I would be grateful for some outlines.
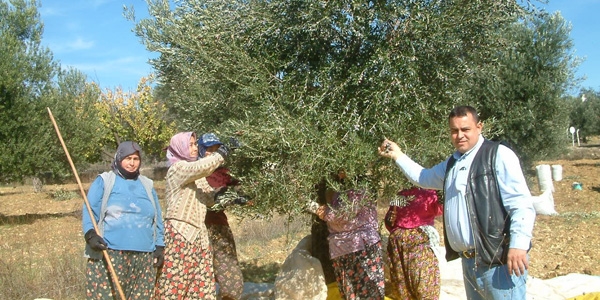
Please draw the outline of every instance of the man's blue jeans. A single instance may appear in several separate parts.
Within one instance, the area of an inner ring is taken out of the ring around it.
[[[476,265],[475,258],[469,258],[462,258],[463,276],[467,299],[472,300],[490,300],[494,299],[513,300],[517,300],[526,299],[526,281],[528,274],[527,269],[522,276],[517,276],[513,274],[509,275],[507,265],[491,266],[493,267]]]

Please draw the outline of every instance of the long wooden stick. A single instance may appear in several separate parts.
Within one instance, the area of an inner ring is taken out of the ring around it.
[[[67,157],[77,182],[82,196],[95,231],[99,234],[98,227],[86,194],[71,157],[62,137],[57,124],[52,114],[51,110],[47,107],[48,112],[51,120],[58,136],[65,153]],[[120,296],[121,300],[126,300],[124,293],[120,284],[116,273],[111,262],[109,255],[107,250],[102,250],[103,255],[108,266],[109,271]]]

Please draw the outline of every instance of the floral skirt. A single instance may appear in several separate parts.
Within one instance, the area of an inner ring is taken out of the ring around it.
[[[165,261],[157,285],[157,299],[216,299],[216,288],[212,262],[213,260],[211,249],[204,249],[200,246],[199,239],[193,242],[188,241],[174,229],[169,221],[165,221]]]
[[[384,271],[382,253],[382,245],[380,241],[378,243],[368,246],[364,250],[355,252],[332,259],[335,274],[338,287],[343,298],[347,300],[364,299],[369,299],[373,300],[380,299],[384,299],[385,292]]]
[[[128,299],[150,299],[153,293],[156,276],[156,269],[153,265],[153,257],[151,252],[122,251],[116,250],[107,250],[114,270],[124,295]],[[104,258],[99,260],[90,258],[87,262],[86,269],[86,299],[122,299],[113,280],[114,276],[109,271],[108,265]]]
[[[419,228],[412,229],[399,229],[393,232],[389,237],[387,249],[390,262],[390,274],[392,285],[393,297],[396,299],[439,299],[440,295],[440,278],[439,261],[431,247],[429,237],[423,229]]]
[[[243,292],[243,276],[238,262],[234,237],[230,227],[227,225],[207,225],[211,246],[213,250],[213,263],[216,280],[219,286],[219,296],[226,297],[233,299],[240,299]]]

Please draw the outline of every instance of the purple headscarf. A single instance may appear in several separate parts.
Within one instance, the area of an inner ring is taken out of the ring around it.
[[[189,150],[190,144],[190,140],[193,136],[194,142],[196,139],[196,134],[193,132],[180,132],[175,135],[171,138],[169,146],[167,148],[167,152],[166,157],[168,160],[167,164],[170,166],[181,160],[187,161],[189,162],[196,161],[198,157],[192,157]]]

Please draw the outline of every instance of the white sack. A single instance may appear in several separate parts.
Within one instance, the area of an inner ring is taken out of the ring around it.
[[[323,300],[327,299],[327,288],[321,264],[319,260],[310,254],[310,239],[310,235],[301,240],[293,251],[288,256],[282,266],[275,281],[275,300],[303,300],[308,299],[319,300]]]
[[[533,205],[536,212],[536,214],[543,215],[555,215],[559,214],[555,211],[554,204],[553,195],[550,190],[545,190],[541,195],[537,196],[532,196]]]

